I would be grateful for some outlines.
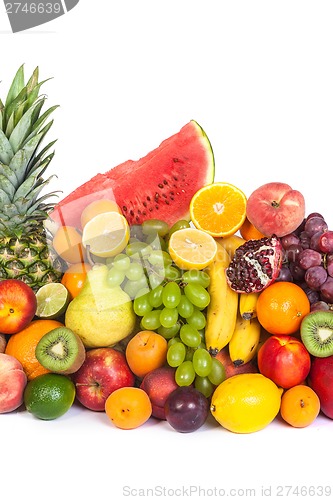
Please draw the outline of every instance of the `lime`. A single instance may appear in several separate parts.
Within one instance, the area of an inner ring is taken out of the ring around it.
[[[212,396],[210,409],[212,414],[215,418],[222,426],[230,431],[237,433],[251,433],[262,429],[272,422],[279,412],[281,403],[282,390],[271,380],[263,375],[258,373],[252,374],[244,373],[246,374],[238,374],[224,380],[215,390]]]
[[[27,410],[36,417],[43,420],[50,420],[55,419],[65,414],[70,408],[74,402],[76,391],[74,383],[65,375],[51,373],[40,375],[27,383],[24,393],[24,403]]]
[[[39,288],[36,293],[37,304],[36,315],[37,317],[45,319],[53,319],[59,317],[66,309],[70,299],[69,293],[66,287],[61,283],[48,283]]]

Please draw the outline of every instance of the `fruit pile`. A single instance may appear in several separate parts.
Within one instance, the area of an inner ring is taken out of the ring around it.
[[[0,413],[8,413],[23,407],[36,418],[50,420],[61,417],[76,403],[86,410],[105,413],[113,425],[122,429],[138,428],[151,418],[163,420],[178,432],[192,432],[200,428],[210,416],[225,429],[238,433],[257,432],[278,418],[293,427],[305,427],[314,422],[320,413],[333,420],[333,236],[323,216],[317,213],[306,214],[305,200],[300,192],[281,182],[273,182],[260,186],[247,197],[241,189],[229,183],[214,181],[214,156],[207,136],[198,124],[192,121],[138,162],[128,161],[104,174],[98,174],[55,206],[38,193],[45,184],[40,177],[54,155],[45,155],[51,144],[38,154],[39,142],[51,126],[42,127],[52,109],[39,116],[44,100],[38,97],[39,86],[37,69],[26,85],[21,67],[1,108],[0,160],[3,164],[0,239]]]

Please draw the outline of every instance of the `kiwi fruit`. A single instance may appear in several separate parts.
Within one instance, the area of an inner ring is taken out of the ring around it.
[[[327,357],[333,355],[333,313],[330,311],[321,311],[317,310],[306,315],[302,321],[300,331],[302,341],[309,353],[316,357]]]
[[[80,337],[73,331],[65,326],[61,326],[54,329],[45,334],[39,341],[36,347],[35,355],[40,364],[52,372],[67,375],[69,375],[77,371],[82,365],[85,359],[86,355],[85,347]]]

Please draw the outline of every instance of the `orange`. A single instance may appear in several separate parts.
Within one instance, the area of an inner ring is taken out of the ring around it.
[[[125,353],[128,364],[132,372],[138,377],[142,378],[149,372],[164,365],[166,363],[166,359],[168,347],[167,340],[161,335],[153,331],[144,330],[139,332],[128,342]]]
[[[5,353],[13,356],[20,361],[27,376],[28,380],[32,380],[38,376],[50,372],[39,363],[35,355],[35,349],[40,339],[47,333],[55,328],[65,326],[60,322],[55,320],[39,319],[31,322],[26,328],[15,334],[11,335],[7,343]]]
[[[305,385],[297,385],[285,391],[282,397],[280,410],[281,416],[288,424],[294,427],[301,428],[308,426],[316,419],[320,411],[320,401],[318,396],[313,389]]]
[[[247,200],[245,195],[239,188],[229,183],[221,182],[217,182],[205,186],[198,190],[191,199],[190,206],[190,213],[192,222],[197,228],[202,230],[214,237],[225,237],[236,233],[244,222],[246,215],[246,206]]]
[[[82,244],[82,238],[80,233],[75,227],[71,226],[60,226],[57,230],[54,236],[53,241],[53,246],[58,255],[64,260],[69,263],[74,263],[83,262],[85,259],[85,250]]]
[[[294,283],[288,282],[275,282],[263,290],[260,294],[257,303],[257,317],[262,327],[272,334],[292,334],[298,331],[303,318],[310,312],[310,303],[308,297],[301,287]]]
[[[264,237],[265,235],[258,230],[246,217],[245,220],[240,228],[240,233],[242,237],[246,240],[253,239],[260,239]]]
[[[127,430],[136,428],[144,424],[150,417],[152,413],[152,405],[148,395],[143,389],[136,387],[122,387],[112,392],[108,397],[105,403],[105,411],[108,417],[116,427]]]
[[[81,223],[82,229],[86,223],[96,216],[102,213],[115,211],[121,214],[121,210],[118,204],[114,200],[108,199],[99,199],[101,200],[96,200],[92,202],[84,208],[81,214]]]
[[[76,297],[82,289],[87,273],[93,267],[89,264],[80,262],[70,265],[64,274],[62,278],[61,282],[67,289],[72,299]]]

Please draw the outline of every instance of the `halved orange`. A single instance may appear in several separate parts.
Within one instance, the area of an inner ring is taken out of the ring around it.
[[[223,182],[216,182],[205,186],[198,190],[194,195],[190,203],[190,211],[191,219],[196,228],[200,229],[215,237],[226,237],[235,234],[245,221],[246,215],[246,207],[247,199],[244,193],[238,188],[232,184]]]
[[[214,238],[206,232],[195,228],[186,228],[173,232],[170,238],[168,250],[171,257],[175,263],[179,268],[188,270],[195,269],[203,269],[213,262],[215,256],[217,251],[217,244]]]

